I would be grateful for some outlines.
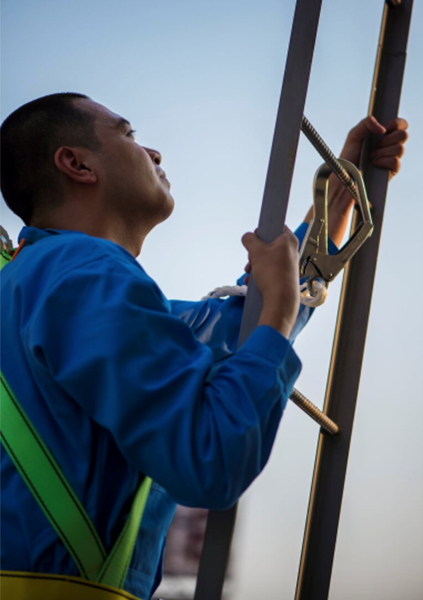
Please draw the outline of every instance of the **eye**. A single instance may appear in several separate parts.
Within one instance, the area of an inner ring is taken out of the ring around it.
[[[126,135],[127,137],[131,137],[134,138],[135,136],[136,130],[131,129],[131,130],[128,131]]]

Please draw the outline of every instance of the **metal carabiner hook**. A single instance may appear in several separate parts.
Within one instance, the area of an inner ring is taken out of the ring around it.
[[[310,224],[300,250],[300,277],[305,278],[309,294],[313,297],[313,281],[320,279],[327,288],[352,257],[370,236],[374,227],[371,216],[369,203],[362,175],[356,166],[344,159],[338,160],[355,182],[358,199],[357,204],[361,213],[362,221],[350,238],[336,254],[328,255],[328,200],[329,178],[332,172],[331,168],[325,163],[316,171],[313,187],[314,217]]]

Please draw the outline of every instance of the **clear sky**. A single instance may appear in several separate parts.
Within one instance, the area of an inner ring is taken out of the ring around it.
[[[239,238],[257,224],[294,7],[293,0],[176,1],[110,0],[2,0],[1,120],[18,106],[37,97],[59,91],[82,91],[130,120],[141,144],[160,149],[177,205],[173,216],[150,235],[140,260],[168,297],[197,299],[216,286],[234,282],[247,260]],[[421,176],[423,127],[422,107],[423,5],[416,1],[400,113],[410,121],[410,136],[400,175],[390,185],[375,289],[330,596],[332,600],[417,600],[423,596],[423,531],[422,286],[421,267],[423,210]],[[235,554],[235,599],[293,598],[318,432],[318,427],[293,405],[288,405],[268,467],[241,503]],[[305,113],[335,152],[339,152],[348,130],[366,114],[383,4],[383,0],[344,2],[324,0]],[[331,286],[329,300],[319,309],[295,346],[304,364],[298,387],[317,404],[322,406],[340,287],[339,280]],[[299,147],[287,221],[293,227],[300,223],[310,204],[312,179],[321,159],[304,138]],[[15,240],[22,224],[2,205],[1,221]]]

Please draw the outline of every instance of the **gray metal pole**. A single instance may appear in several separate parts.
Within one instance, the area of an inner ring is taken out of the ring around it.
[[[366,148],[362,165],[369,198],[373,207],[374,233],[347,267],[343,284],[325,401],[324,412],[339,425],[340,433],[336,436],[320,435],[318,445],[295,600],[326,600],[328,596],[351,437],[373,287],[389,175],[387,171],[375,168],[369,164],[368,154],[378,141],[372,138]],[[369,111],[383,124],[397,117],[405,63],[407,43],[413,0],[403,0],[400,4],[390,1],[385,4],[378,50]],[[352,230],[358,224],[353,221]]]
[[[285,219],[302,120],[322,0],[297,0],[290,40],[267,177],[259,223],[258,235],[265,241],[270,242],[282,233]],[[226,511],[210,511],[207,523],[194,600],[217,600],[221,598],[236,516],[236,506]],[[262,299],[252,277],[250,277],[240,334],[239,346],[245,341],[257,325],[262,308]]]

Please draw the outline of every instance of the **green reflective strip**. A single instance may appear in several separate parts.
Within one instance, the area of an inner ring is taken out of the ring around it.
[[[2,268],[10,262],[12,257],[3,249],[1,251],[0,265],[0,269]]]
[[[95,581],[106,558],[106,552],[90,519],[52,456],[35,430],[1,374],[1,434],[2,442],[14,464],[33,494],[48,519],[67,548],[75,562],[82,577]]]
[[[121,533],[107,559],[98,579],[98,582],[118,588],[122,588],[124,584],[135,544],[139,530],[142,517],[151,487],[152,481],[149,477],[145,477],[137,492],[133,502],[130,514]]]

